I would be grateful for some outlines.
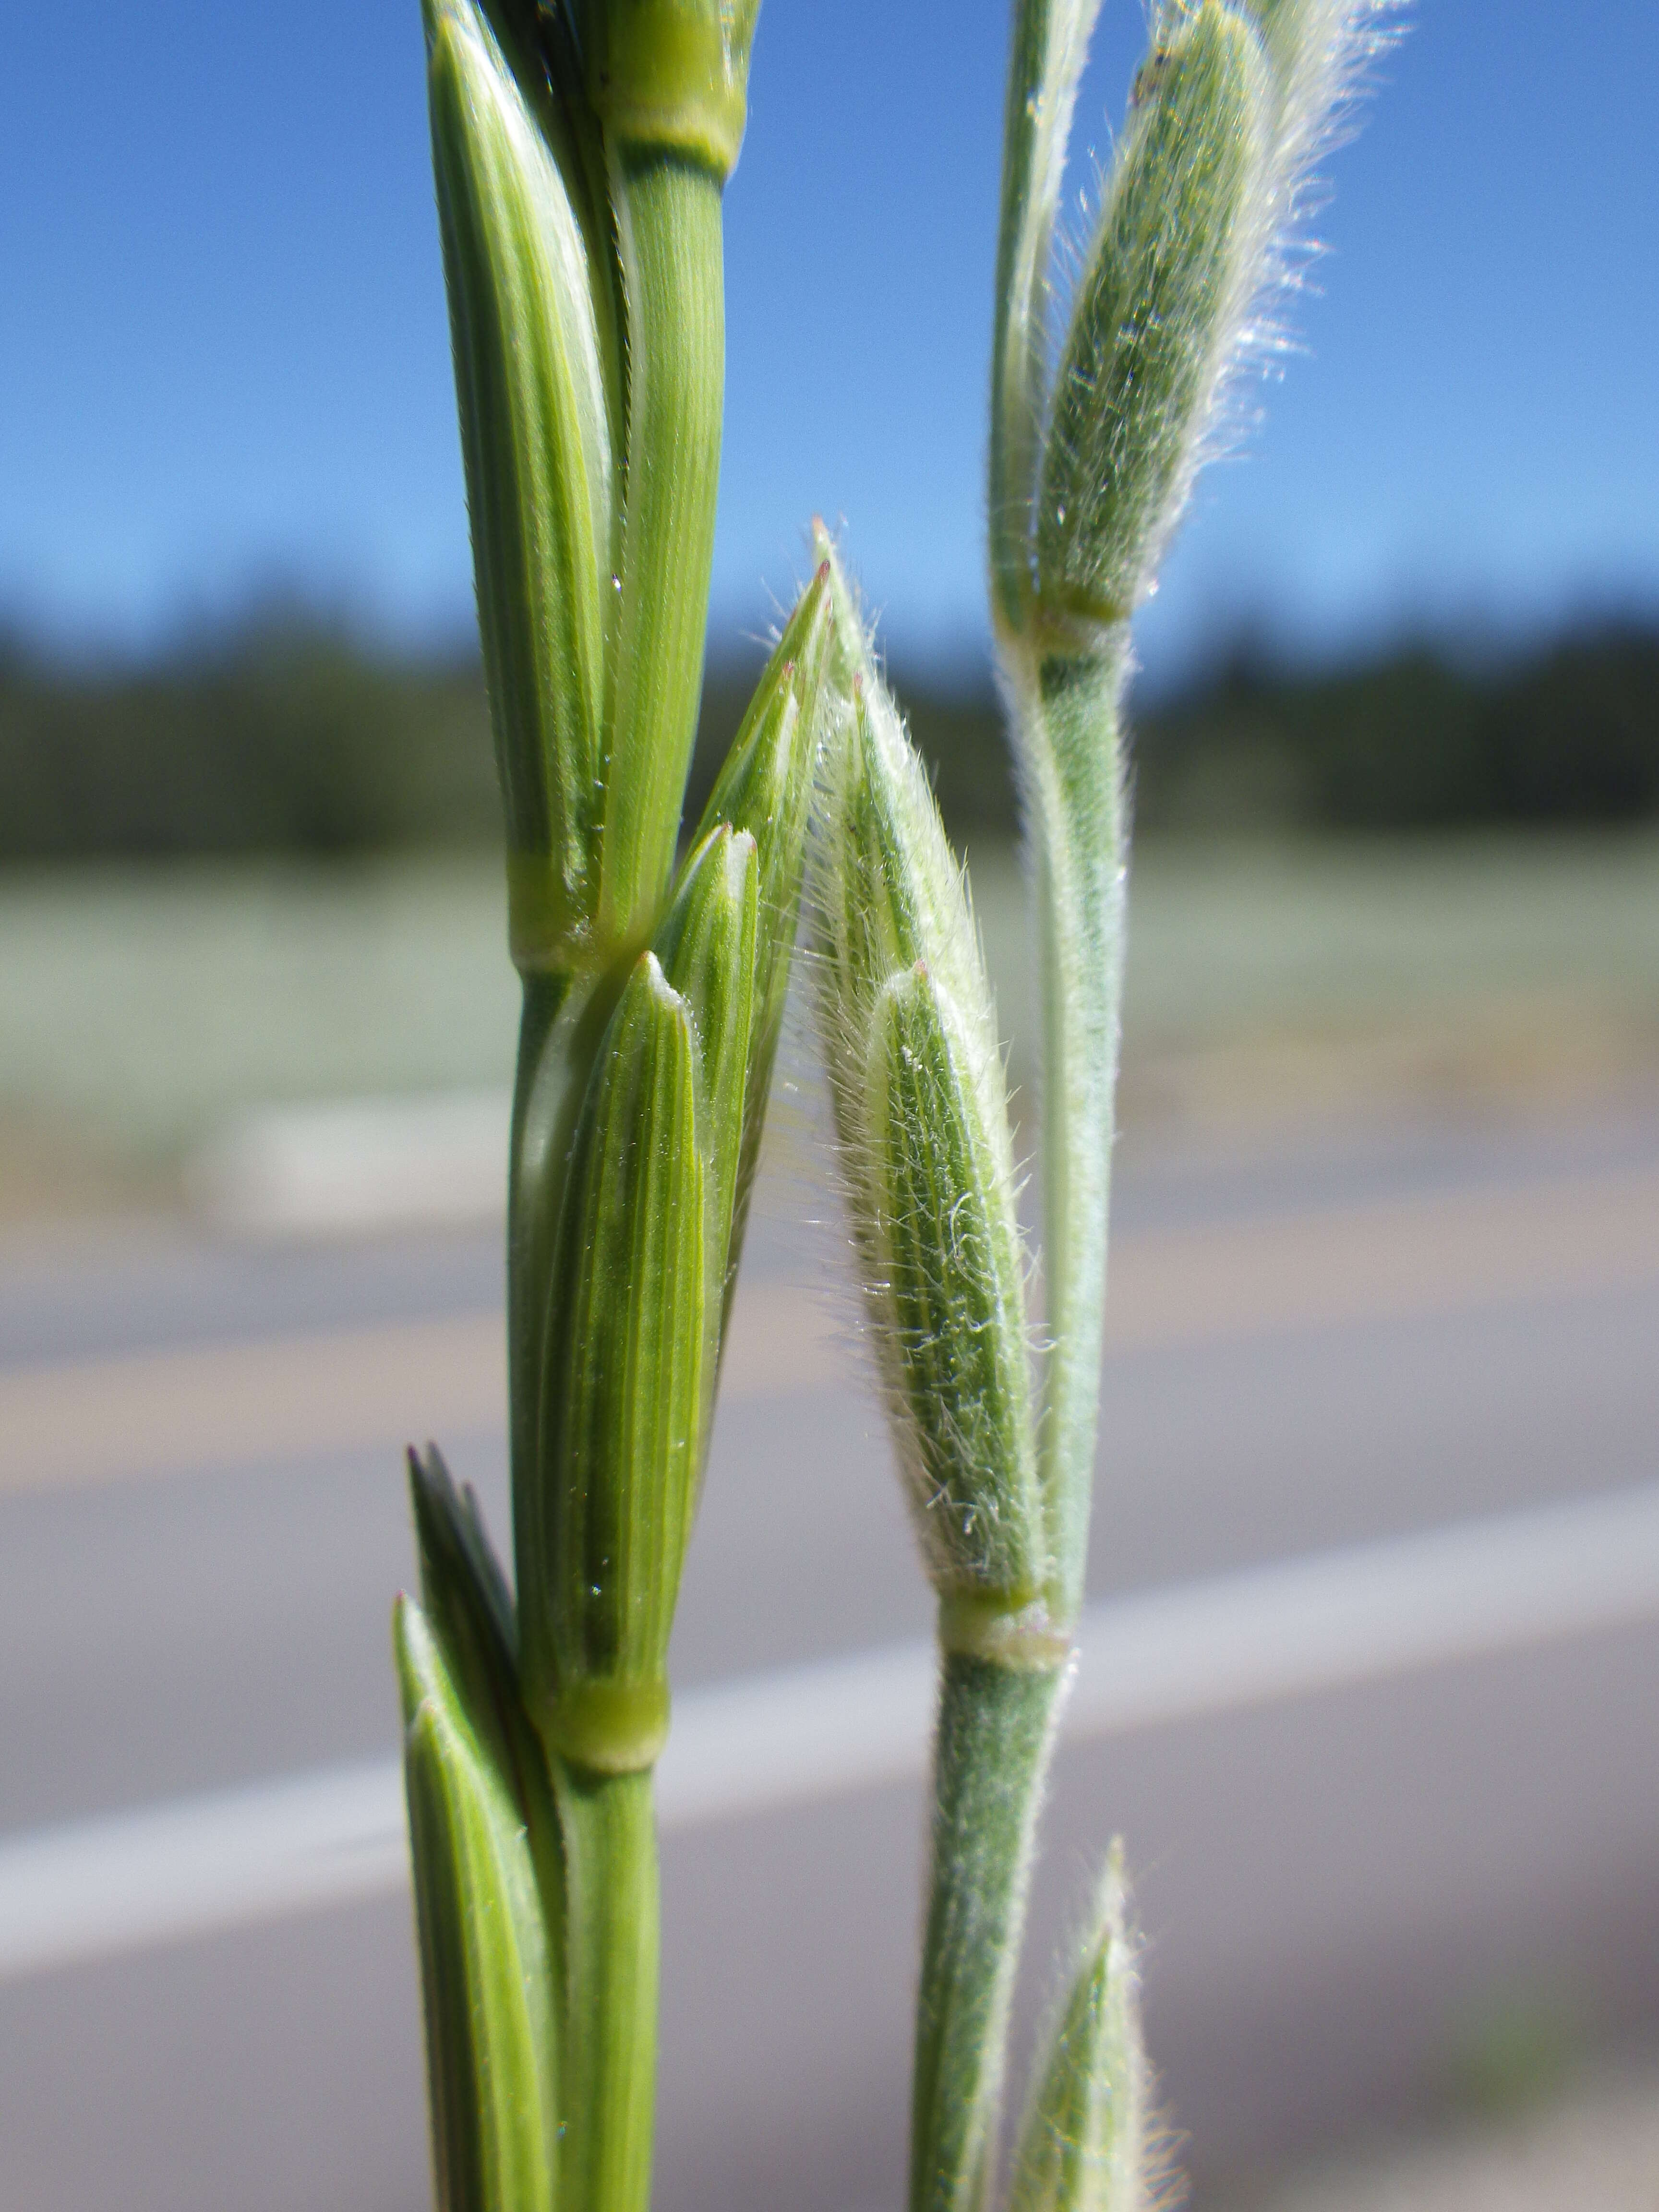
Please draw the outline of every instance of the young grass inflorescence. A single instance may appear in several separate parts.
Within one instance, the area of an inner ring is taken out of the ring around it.
[[[1126,872],[1122,708],[1131,627],[1277,283],[1312,154],[1382,12],[1375,0],[1163,0],[1062,328],[1050,264],[1069,127],[1097,0],[1017,0],[1006,128],[988,466],[992,618],[1024,803],[1043,980],[1042,1328],[1033,1329],[1001,1051],[963,878],[828,538],[682,859],[682,803],[701,681],[723,397],[721,189],[739,151],[757,0],[425,0],[433,144],[486,674],[507,823],[508,940],[524,991],[510,1168],[507,1275],[514,1584],[509,1594],[470,1493],[459,1493],[434,1450],[410,1457],[422,1589],[397,1615],[439,2203],[453,2212],[644,2212],[650,2190],[659,1919],[651,1773],[669,1728],[668,1640],[700,1484],[816,813],[811,882],[823,1048],[869,1325],[902,1474],[939,1605],[940,1697],[913,2106],[912,2212],[981,2212],[994,2191],[1008,2022],[1037,1816],[1082,1596],[1096,1439]],[[1036,2075],[1011,2182],[1013,2212],[1134,2212],[1147,2201],[1146,2087],[1121,1863],[1115,1854]]]
[[[1264,344],[1273,293],[1284,283],[1310,161],[1383,13],[1368,0],[1159,0],[1086,251],[1062,315],[1054,277],[1054,234],[1072,117],[1098,0],[1016,0],[1006,118],[988,488],[992,623],[1024,809],[1042,986],[1042,1334],[1028,1340],[1000,1060],[965,893],[854,613],[839,623],[836,660],[853,696],[854,738],[830,788],[817,884],[824,1048],[875,1347],[939,1607],[940,1693],[934,1762],[930,1892],[916,2027],[909,2185],[911,2212],[979,2212],[993,2194],[1009,2014],[1036,1820],[1083,1592],[1097,1442],[1110,1164],[1124,943],[1127,824],[1123,702],[1131,665],[1130,626],[1225,416],[1230,380]],[[1146,2102],[1121,1873],[1113,1873],[1044,2063],[1014,2172],[1013,2204],[1133,2212],[1149,2200]]]

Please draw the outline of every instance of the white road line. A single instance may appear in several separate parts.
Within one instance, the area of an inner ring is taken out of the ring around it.
[[[326,1771],[0,1839],[0,1981],[392,1891],[407,1879],[401,1778],[394,1761]]]
[[[1066,1721],[1068,1739],[1099,1738],[1659,1619],[1659,1484],[1150,1591],[1091,1609],[1082,1623],[1080,1668]],[[407,1879],[401,1786],[395,1762],[337,1769],[0,1839],[0,1981],[394,1890]],[[923,1774],[935,1667],[932,1648],[919,1643],[758,1676],[684,1695],[659,1774],[663,1826],[684,1829],[802,1805]]]

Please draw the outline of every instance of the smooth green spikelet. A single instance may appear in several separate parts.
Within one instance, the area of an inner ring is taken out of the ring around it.
[[[870,1322],[929,1571],[945,1601],[989,1601],[1000,1618],[1032,1604],[1047,1580],[1048,1547],[1036,1476],[1021,1252],[1002,1061],[967,893],[923,772],[859,633],[855,659],[837,628],[838,668],[850,691],[850,723],[831,763],[816,883],[822,1027],[850,1212],[865,1274]]]
[[[428,2028],[429,2092],[439,2212],[528,2212],[556,2201],[558,2127],[553,1978],[530,1844],[509,1784],[475,1729],[470,1710],[418,1606],[401,1599],[394,1620],[395,1645],[405,1721],[404,1764]]]
[[[1115,1845],[1101,1887],[1092,1925],[1072,1989],[1052,2024],[1018,2145],[1008,2212],[1144,2212],[1152,2200],[1147,2146],[1148,2075],[1141,2039],[1135,1949],[1127,1928],[1127,1899],[1120,1845]]]
[[[470,0],[426,0],[430,117],[483,647],[509,842],[510,935],[515,960],[526,969],[566,964],[591,921],[599,895],[599,794],[605,696],[606,590],[612,525],[611,431],[586,239],[555,151],[482,10]]]
[[[549,1748],[593,1771],[630,1772],[652,1764],[667,1727],[665,1653],[710,1425],[746,1163],[757,1146],[800,896],[807,807],[823,706],[829,614],[828,586],[818,580],[806,596],[763,680],[664,915],[590,1053],[592,1073],[568,1144],[558,1218],[543,1275],[553,1285],[537,1332],[540,1407],[514,1494],[526,1699]]]
[[[743,1133],[727,1247],[724,1306],[728,1311],[744,1231],[783,1018],[805,871],[808,816],[817,765],[836,705],[828,672],[833,614],[829,568],[821,562],[769,660],[704,811],[696,842],[723,823],[753,837],[757,854],[757,924],[752,1021],[743,1115]]]
[[[654,948],[668,985],[681,995],[690,1010],[696,1042],[696,1136],[703,1169],[707,1218],[704,1241],[708,1279],[704,1291],[703,1433],[712,1419],[728,1268],[728,1255],[743,1140],[744,1108],[755,1007],[758,903],[757,845],[751,834],[720,823],[699,842],[685,864],[675,901],[658,933]]]
[[[545,1780],[538,1747],[525,1726],[517,1680],[516,1626],[512,1601],[486,1535],[472,1490],[459,1492],[435,1445],[423,1455],[411,1449],[408,1456],[423,1615],[427,1629],[441,1650],[445,1668],[482,1743],[509,1784],[520,1815],[528,1824],[547,1827]]]
[[[697,1135],[698,1044],[690,1006],[668,983],[655,953],[641,955],[608,1029],[578,1128],[553,1261],[538,1451],[543,1480],[520,1495],[517,1538],[524,1693],[531,1715],[549,1746],[583,1767],[623,1773],[651,1765],[667,1729],[666,1651],[693,1508],[703,1415],[708,1337],[707,1175]]]
[[[1273,99],[1271,76],[1253,26],[1215,0],[1191,13],[1166,13],[1167,33],[1140,71],[1136,100],[1083,274],[1056,379],[1039,496],[1036,548],[1040,610],[1055,631],[1107,630],[1126,620],[1147,586],[1189,489],[1216,391],[1233,350],[1242,315],[1260,280]]]
[[[459,1491],[435,1444],[422,1453],[408,1454],[424,1622],[441,1653],[445,1670],[488,1758],[505,1781],[529,1836],[547,1912],[549,1948],[556,1960],[562,1955],[561,1843],[544,1751],[524,1710],[518,1678],[516,1619],[510,1594],[487,1536],[475,1494],[470,1487]]]

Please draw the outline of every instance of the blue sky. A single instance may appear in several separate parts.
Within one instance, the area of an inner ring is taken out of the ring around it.
[[[0,147],[0,615],[71,642],[147,644],[274,586],[301,590],[411,636],[463,629],[471,583],[426,143],[416,0],[153,0],[141,9],[58,0],[14,13],[8,36],[8,126]],[[1524,632],[1586,605],[1659,602],[1659,174],[1650,119],[1659,81],[1659,12],[1650,1],[1423,0],[1352,144],[1332,159],[1319,294],[1298,312],[1304,341],[1243,458],[1212,471],[1143,630],[1149,665],[1170,672],[1239,623],[1261,624],[1293,648],[1323,653],[1412,623]],[[944,652],[982,635],[981,478],[1005,0],[764,0],[744,159],[728,191],[729,381],[714,617],[726,629],[759,629],[803,566],[803,526],[815,507],[845,520],[848,548],[895,641]],[[1139,0],[1108,0],[1080,109],[1076,187],[1107,149],[1144,31]]]

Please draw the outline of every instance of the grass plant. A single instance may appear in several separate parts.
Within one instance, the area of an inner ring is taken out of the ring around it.
[[[938,1613],[940,1664],[929,1893],[918,2002],[909,2190],[911,2212],[981,2212],[995,2192],[1008,2024],[1038,1811],[1080,1607],[1096,1445],[1127,865],[1121,721],[1133,610],[1147,591],[1284,262],[1308,167],[1377,13],[1368,0],[1163,0],[1066,312],[1054,293],[1052,234],[1096,0],[1017,0],[1005,136],[988,486],[992,614],[1030,839],[1042,1011],[1043,1322],[1032,1326],[1000,1043],[965,882],[829,539],[677,866],[702,671],[722,397],[720,191],[740,146],[755,0],[425,0],[434,143],[484,657],[507,830],[508,938],[524,999],[513,1123],[507,1267],[514,1593],[435,1451],[411,1459],[422,1589],[397,1615],[439,2200],[448,2212],[643,2212],[650,2191],[659,1911],[650,1775],[670,1726],[667,1654],[783,1006],[817,787],[811,903],[837,1139],[875,1354]],[[1131,2212],[1148,2201],[1145,2075],[1121,1862],[1112,1860],[1068,1994],[1041,2053],[1009,2200],[1021,2212]]]

